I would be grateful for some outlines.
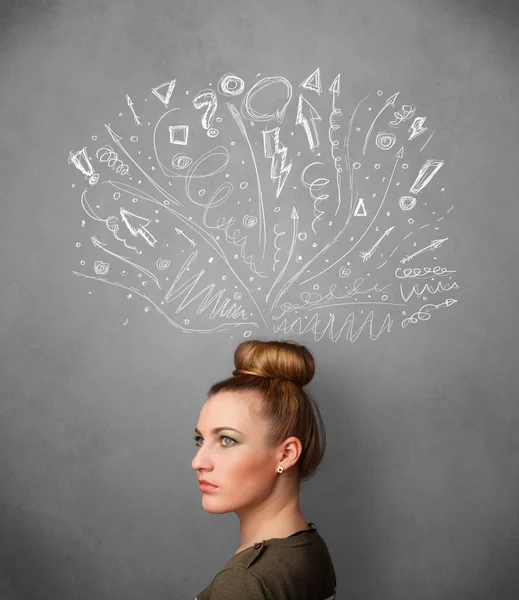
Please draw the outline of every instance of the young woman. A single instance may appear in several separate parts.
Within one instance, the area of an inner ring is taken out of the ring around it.
[[[248,340],[240,344],[235,351],[233,376],[213,385],[202,408],[195,432],[195,441],[199,449],[191,465],[198,473],[203,508],[208,512],[216,514],[235,512],[239,519],[241,543],[234,555],[195,600],[334,600],[336,585],[334,566],[326,544],[314,524],[306,522],[299,505],[300,483],[312,477],[324,455],[326,436],[319,409],[304,388],[313,377],[315,368],[314,359],[306,347],[290,342]],[[321,441],[312,402],[315,407],[322,433]]]

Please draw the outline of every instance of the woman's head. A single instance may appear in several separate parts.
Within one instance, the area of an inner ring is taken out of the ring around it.
[[[284,484],[298,490],[301,481],[309,479],[315,472],[324,455],[326,440],[325,430],[318,407],[304,387],[311,381],[315,370],[314,359],[306,347],[287,341],[275,341],[267,342],[250,340],[239,344],[234,355],[235,370],[232,377],[214,384],[209,391],[208,398],[201,411],[195,437],[199,449],[192,463],[193,468],[199,472],[199,477],[208,480],[219,488],[210,494],[212,510],[217,508],[214,504],[222,504],[221,509],[210,512],[234,511],[251,503],[260,503],[275,491],[283,477]],[[227,428],[214,434],[213,429],[225,426]],[[280,465],[285,469],[280,475],[277,470]]]

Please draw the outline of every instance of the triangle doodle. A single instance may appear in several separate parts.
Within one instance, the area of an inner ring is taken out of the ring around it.
[[[156,95],[167,107],[171,97],[176,83],[176,79],[171,81],[163,83],[156,87],[152,89],[152,93]],[[161,92],[157,91],[167,86],[168,86],[165,96]]]
[[[320,74],[320,68],[318,67],[314,72],[303,81],[300,85],[300,87],[315,91],[320,95],[322,91],[321,81]]]
[[[354,213],[354,216],[367,216],[366,208],[365,207],[363,198],[360,198]]]

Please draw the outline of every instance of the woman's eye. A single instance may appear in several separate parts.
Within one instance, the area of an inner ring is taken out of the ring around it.
[[[232,443],[222,444],[225,446],[231,446],[235,444],[237,442],[232,438],[228,436],[220,436],[220,439],[226,439],[231,441]],[[200,440],[204,439],[199,436],[194,436],[193,438],[195,442],[195,445],[199,447],[201,445]]]

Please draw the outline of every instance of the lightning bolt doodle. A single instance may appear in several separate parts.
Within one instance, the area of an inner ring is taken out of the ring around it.
[[[278,198],[282,190],[288,176],[292,168],[292,162],[286,164],[286,158],[288,150],[279,140],[280,128],[276,127],[272,129],[263,131],[264,147],[264,151],[265,157],[271,159],[271,165],[270,176],[273,181],[277,179],[277,185],[276,198]]]

